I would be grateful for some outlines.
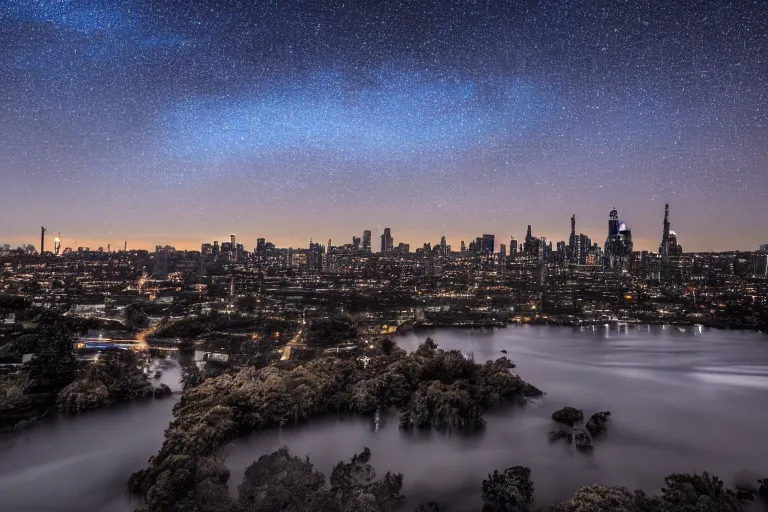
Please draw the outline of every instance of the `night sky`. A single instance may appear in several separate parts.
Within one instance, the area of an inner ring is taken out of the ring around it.
[[[768,241],[768,2],[533,1],[328,1],[0,0],[0,243],[39,243],[39,225],[61,234],[63,245],[151,247],[159,243],[198,249],[202,241],[225,240],[234,232],[249,250],[260,236],[284,246],[306,247],[310,239],[350,244],[352,236],[391,227],[395,242],[437,242],[443,234],[454,247],[484,233],[494,233],[499,244],[524,237],[526,226],[555,242],[568,239],[571,213],[577,216],[577,229],[603,244],[612,205],[633,231],[636,249],[658,249],[665,202],[671,203],[671,224],[685,250],[755,249]]]

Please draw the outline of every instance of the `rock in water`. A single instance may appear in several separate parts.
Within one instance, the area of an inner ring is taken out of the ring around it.
[[[568,425],[572,427],[575,423],[583,420],[583,411],[576,409],[572,407],[567,406],[551,414],[552,418],[555,422],[562,423]]]
[[[582,429],[575,429],[571,431],[572,439],[578,449],[583,450],[589,450],[593,448],[590,435],[586,430]]]
[[[154,397],[160,399],[158,398],[163,398],[171,395],[172,393],[170,387],[165,384],[160,384],[159,388],[154,388]]]
[[[603,411],[595,413],[591,416],[586,425],[586,428],[592,436],[596,436],[603,433],[607,430],[606,425],[610,411]]]
[[[559,430],[555,431],[551,431],[548,435],[550,442],[555,442],[561,439],[567,439],[569,436],[569,432],[565,430]]]
[[[575,444],[578,450],[589,450],[593,447],[590,435],[585,429],[575,428],[577,429],[565,430],[561,430],[549,432],[549,438],[550,442],[555,442],[561,439],[565,439],[568,444]]]

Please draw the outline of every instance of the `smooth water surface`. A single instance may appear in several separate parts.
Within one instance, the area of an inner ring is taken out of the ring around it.
[[[125,494],[126,483],[132,472],[145,467],[149,457],[157,452],[164,439],[164,432],[172,418],[171,410],[177,400],[175,396],[159,400],[149,398],[86,412],[78,416],[57,415],[43,419],[31,427],[0,440],[0,511],[27,512],[108,512],[133,511],[138,504]],[[153,383],[165,383],[175,390],[180,389],[180,368],[176,365],[163,371],[162,377]]]
[[[580,486],[596,482],[640,488],[656,493],[663,485],[663,477],[672,472],[711,471],[730,483],[741,479],[751,481],[768,476],[768,407],[768,337],[756,333],[652,327],[585,330],[525,326],[488,331],[448,329],[408,334],[395,339],[409,351],[429,335],[443,347],[471,351],[478,362],[501,356],[504,348],[524,378],[548,393],[531,406],[504,406],[486,413],[487,425],[481,434],[470,435],[399,431],[395,416],[386,417],[378,428],[370,417],[323,417],[302,425],[263,431],[235,441],[229,449],[230,487],[234,493],[246,467],[259,457],[286,444],[296,456],[307,456],[328,477],[334,464],[369,446],[377,471],[403,472],[408,511],[422,501],[437,500],[455,511],[479,509],[481,480],[491,471],[522,464],[532,468],[538,505],[565,498]],[[175,399],[142,401],[87,413],[78,417],[58,417],[45,420],[0,446],[0,509],[18,511],[128,511],[137,506],[124,495],[125,482],[134,470],[145,467],[147,459],[160,448]],[[570,445],[549,443],[547,433],[554,428],[550,414],[566,404],[583,409],[587,416],[599,410],[612,410],[608,435],[596,441],[592,455],[581,454]],[[162,379],[179,379],[168,370]]]
[[[241,480],[244,468],[261,455],[287,445],[295,455],[306,456],[328,477],[334,464],[369,446],[374,467],[379,471],[403,472],[408,511],[422,501],[433,500],[452,506],[451,510],[479,510],[482,479],[491,471],[519,464],[531,467],[539,505],[566,498],[579,487],[596,482],[644,489],[657,494],[663,485],[663,477],[674,472],[711,471],[728,482],[755,481],[768,475],[768,445],[764,442],[768,426],[768,337],[748,332],[648,327],[584,330],[523,326],[489,331],[446,329],[408,334],[397,339],[401,347],[412,350],[427,336],[432,336],[442,348],[472,351],[477,362],[500,357],[504,348],[522,377],[548,393],[534,404],[526,407],[507,406],[486,413],[487,425],[483,433],[470,436],[429,432],[400,432],[394,416],[379,430],[369,418],[325,418],[305,425],[256,434],[236,442],[227,462],[232,470],[230,486],[234,489]],[[584,410],[585,417],[600,410],[611,410],[608,435],[596,441],[592,455],[577,452],[574,446],[549,443],[547,433],[557,427],[550,420],[551,413],[567,404]]]

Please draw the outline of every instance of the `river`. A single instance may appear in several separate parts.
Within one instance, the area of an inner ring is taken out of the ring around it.
[[[172,408],[178,398],[174,397],[157,400],[152,398],[114,405],[108,408],[90,411],[78,416],[56,415],[44,418],[31,427],[4,438],[0,437],[0,511],[19,512],[108,512],[133,511],[139,503],[127,497],[125,491],[127,479],[136,470],[145,467],[149,457],[157,452],[164,439],[164,432],[172,418]],[[152,382],[168,384],[173,390],[180,390],[180,368],[177,364],[164,370],[160,379]]]
[[[229,449],[230,487],[234,493],[246,467],[260,456],[285,445],[296,455],[307,456],[328,477],[334,464],[367,446],[373,451],[372,463],[380,474],[387,470],[404,473],[405,511],[428,499],[451,505],[451,510],[478,510],[481,480],[490,472],[517,464],[531,467],[538,505],[569,497],[576,488],[595,482],[641,488],[656,494],[663,485],[663,477],[673,472],[711,471],[730,483],[768,477],[768,451],[763,440],[768,416],[768,337],[750,332],[646,327],[579,331],[567,328],[521,326],[487,331],[444,329],[412,333],[396,338],[401,347],[411,350],[428,335],[442,347],[471,351],[478,362],[502,356],[505,349],[522,377],[548,393],[529,407],[505,406],[488,412],[485,431],[474,435],[400,431],[395,417],[387,417],[378,429],[369,417],[322,418],[303,425],[265,431],[235,441]],[[135,505],[124,498],[124,484],[131,472],[145,466],[146,460],[160,447],[174,401],[139,402],[88,413],[77,418],[53,418],[25,431],[0,453],[0,492],[4,507],[16,511],[130,511]],[[566,404],[583,409],[586,416],[606,408],[612,412],[606,437],[596,440],[592,455],[577,452],[573,446],[549,443],[547,433],[554,428],[549,415]]]

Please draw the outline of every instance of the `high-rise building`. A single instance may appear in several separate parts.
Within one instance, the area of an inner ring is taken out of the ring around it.
[[[507,248],[505,244],[500,244],[500,249],[499,254],[501,262],[502,261],[506,261],[507,253]]]
[[[523,245],[523,252],[527,257],[535,259],[536,261],[540,261],[543,256],[543,248],[542,239],[537,238],[532,236],[532,230],[531,225],[528,225],[525,241]]]
[[[265,248],[266,242],[264,238],[258,238],[257,241],[256,250],[256,254],[260,256],[263,256],[265,252]]]
[[[760,245],[759,252],[768,252],[768,244],[762,244],[764,245]]]
[[[466,247],[465,242],[466,241],[462,240],[460,246],[460,250],[462,253],[466,252]]]
[[[667,262],[670,258],[674,258],[683,254],[682,247],[678,243],[677,235],[675,231],[670,230],[669,209],[669,204],[666,204],[663,225],[663,233],[661,242],[659,248],[659,254],[661,255],[663,262]]]
[[[353,249],[354,251],[358,251],[360,250],[361,242],[361,238],[359,237],[353,236],[352,243]]]
[[[493,254],[495,251],[495,236],[491,234],[483,234],[480,240],[480,251],[484,254]]]
[[[441,239],[440,248],[440,255],[443,257],[447,257],[448,253],[447,248],[447,244],[446,237],[442,235]]]
[[[60,233],[56,236],[54,240],[54,254],[58,256],[60,253],[61,242],[60,237]]]
[[[511,238],[509,248],[509,257],[512,261],[516,258],[518,250],[518,242],[515,238]]]
[[[574,214],[571,218],[571,230],[568,245],[567,254],[566,256],[564,250],[564,260],[573,263],[578,263],[580,255],[580,250],[578,246],[579,238],[576,234],[576,219]],[[557,252],[560,252],[559,248]]]
[[[362,247],[362,251],[370,253],[372,249],[371,241],[371,231],[366,229],[363,233]]]
[[[556,261],[557,265],[561,266],[568,262],[572,256],[572,252],[570,247],[566,247],[565,241],[561,241],[557,243],[556,250]]]
[[[40,255],[43,255],[45,251],[45,238],[46,228],[41,226],[41,238],[40,251]]]
[[[604,257],[604,265],[608,268],[614,269],[618,271],[629,270],[631,263],[631,255],[633,250],[632,233],[624,222],[620,223],[617,209],[613,208],[609,214],[608,233],[605,244]]]
[[[394,243],[393,239],[391,235],[391,229],[387,227],[388,228],[384,228],[384,232],[381,236],[381,252],[387,252],[392,251],[394,247]]]

